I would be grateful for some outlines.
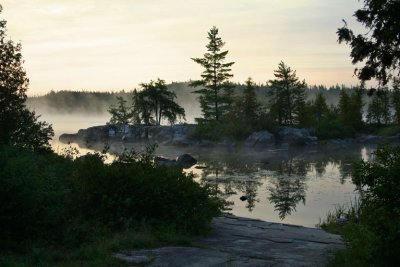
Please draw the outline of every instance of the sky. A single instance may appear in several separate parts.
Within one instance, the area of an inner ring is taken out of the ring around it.
[[[353,74],[354,67],[349,56],[350,47],[344,44],[338,45],[336,32],[346,19],[351,29],[362,30],[353,17],[354,11],[362,6],[362,1],[354,0],[112,0],[0,0],[3,9],[0,18],[7,21],[8,38],[22,43],[25,66],[30,82],[29,95],[40,95],[53,90],[76,90],[107,91],[132,90],[142,83],[159,78],[164,79],[167,83],[200,79],[202,68],[190,59],[194,57],[201,57],[206,52],[207,32],[214,26],[218,27],[220,36],[225,43],[224,49],[230,50],[226,60],[235,62],[232,68],[233,82],[243,82],[249,77],[260,84],[274,78],[273,73],[281,60],[297,71],[298,77],[310,84],[333,85],[337,84],[354,85],[359,84]]]

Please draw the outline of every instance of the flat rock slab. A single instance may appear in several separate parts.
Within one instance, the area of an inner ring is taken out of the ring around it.
[[[154,249],[138,250],[131,251],[127,254],[116,254],[116,256],[129,262],[134,266],[169,267],[182,266],[193,267],[214,266],[212,267],[231,266],[255,267],[260,266],[325,266],[332,251],[345,248],[340,236],[327,233],[320,229],[285,224],[273,223],[247,218],[226,215],[213,219],[211,233],[205,238],[195,241],[192,247],[163,247]]]

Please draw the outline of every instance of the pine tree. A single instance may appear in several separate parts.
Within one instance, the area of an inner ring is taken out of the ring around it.
[[[25,103],[27,98],[26,93],[29,84],[29,80],[26,76],[26,72],[23,66],[24,61],[21,52],[22,47],[20,43],[16,43],[7,39],[6,32],[6,21],[0,19],[0,130],[0,144],[15,145],[34,150],[49,150],[50,146],[49,141],[54,134],[52,127],[45,122],[38,121],[39,116],[26,108]],[[0,15],[3,9],[0,4]]]
[[[384,90],[378,90],[376,94],[374,95],[372,100],[368,108],[367,115],[367,121],[370,123],[375,123],[379,125],[385,124],[383,125],[385,125],[389,124],[391,120],[390,103],[389,93],[387,89],[382,89]]]
[[[248,78],[246,82],[246,86],[243,93],[243,101],[241,105],[244,119],[249,123],[253,123],[257,120],[260,115],[261,108],[261,104],[257,101],[256,90],[254,83],[251,78]]]
[[[350,105],[350,98],[348,94],[345,89],[343,89],[340,91],[340,95],[338,107],[338,112],[339,120],[344,124],[348,124],[349,122],[352,123],[349,121]]]
[[[356,88],[350,96],[346,91],[346,89],[341,89],[340,94],[338,109],[338,118],[340,122],[344,125],[349,127],[354,130],[360,130],[363,126],[362,115],[363,111],[363,107],[362,96],[364,91],[360,88]]]
[[[305,91],[306,85],[305,81],[300,82],[296,75],[296,71],[294,71],[283,62],[281,61],[278,66],[278,70],[274,70],[274,76],[277,78],[269,81],[271,89],[268,94],[270,98],[270,115],[281,125],[294,125],[299,123],[299,117],[305,104]]]
[[[315,121],[318,126],[324,119],[328,117],[329,111],[329,109],[325,98],[321,92],[320,91],[317,95],[313,104],[314,113],[315,117]]]
[[[142,101],[145,101],[144,105],[148,106],[152,113],[155,120],[155,125],[160,125],[163,118],[167,119],[170,124],[174,124],[179,117],[185,119],[185,113],[184,109],[175,102],[176,96],[174,92],[168,90],[164,80],[159,79],[156,81],[150,81],[150,83],[141,83],[142,91],[139,93],[141,97]]]
[[[203,115],[203,121],[219,121],[228,113],[233,101],[233,84],[228,80],[234,76],[231,73],[231,67],[235,62],[224,63],[226,57],[229,51],[221,51],[221,50],[225,44],[218,35],[218,29],[214,26],[208,33],[209,42],[206,47],[208,52],[204,54],[203,58],[192,58],[192,60],[200,65],[205,69],[201,75],[202,79],[191,83],[190,85],[194,87],[202,86],[202,88],[193,93],[199,94],[199,100]],[[196,120],[201,121],[202,119],[198,119]]]
[[[108,110],[108,111],[111,115],[111,120],[110,118],[109,124],[117,125],[121,127],[123,127],[123,125],[128,125],[132,120],[132,113],[129,107],[126,105],[127,101],[122,97],[117,97],[117,106],[112,105]]]

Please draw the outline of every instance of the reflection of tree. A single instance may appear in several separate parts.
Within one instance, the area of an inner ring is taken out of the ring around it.
[[[301,201],[305,204],[306,187],[305,178],[311,167],[310,163],[303,160],[296,160],[292,158],[280,161],[277,167],[277,176],[272,182],[273,186],[268,187],[270,194],[268,198],[270,202],[274,204],[275,210],[279,212],[279,216],[282,220],[294,210],[295,212],[297,204]]]
[[[201,178],[202,182],[212,184],[218,191],[219,196],[225,199],[229,198],[231,195],[236,194],[244,195],[246,198],[246,208],[251,212],[255,207],[256,202],[258,202],[257,195],[257,188],[263,184],[251,175],[258,171],[257,167],[252,166],[248,164],[244,164],[237,161],[233,162],[226,162],[216,161],[208,164],[208,168],[203,170]]]
[[[289,176],[293,174],[301,176],[305,176],[310,169],[310,162],[307,162],[303,160],[295,160],[292,158],[286,160],[282,160],[278,163],[277,170],[276,170],[278,174],[285,174]]]
[[[256,202],[260,202],[257,198],[257,188],[263,184],[259,182],[254,180],[247,180],[245,181],[237,181],[233,182],[238,191],[240,191],[246,198],[246,203],[247,201],[246,207],[250,212],[254,210]]]
[[[288,176],[279,176],[272,182],[273,186],[271,186],[267,189],[270,191],[270,197],[268,197],[269,201],[274,204],[275,210],[279,212],[279,216],[282,220],[288,215],[290,215],[293,210],[296,211],[297,204],[301,201],[305,204],[306,188],[306,184],[304,180],[304,176]]]
[[[326,167],[329,163],[329,160],[319,160],[321,161],[316,161],[314,165],[315,170],[319,177],[323,176],[324,175],[326,171]]]

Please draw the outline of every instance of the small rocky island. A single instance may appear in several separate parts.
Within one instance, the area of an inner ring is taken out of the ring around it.
[[[208,147],[221,146],[227,146],[234,147],[241,144],[247,147],[258,147],[256,148],[270,147],[276,145],[304,146],[317,145],[318,140],[313,129],[286,127],[280,127],[276,133],[272,133],[268,131],[258,131],[253,133],[241,142],[225,139],[218,142],[203,139],[201,140],[193,137],[193,131],[196,125],[192,124],[179,124],[181,125],[163,126],[125,125],[121,126],[109,125],[96,126],[85,129],[81,129],[75,134],[62,134],[58,139],[64,143],[77,143],[83,146],[87,144],[100,143],[124,142],[129,143],[156,143],[160,145],[171,146],[179,146],[183,147],[190,146]],[[359,144],[377,144],[385,141],[392,142],[400,142],[400,134],[390,137],[386,137],[374,135],[361,134],[354,138],[334,139],[323,142],[326,144],[338,145]]]

